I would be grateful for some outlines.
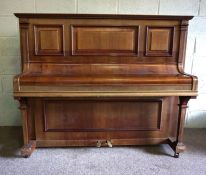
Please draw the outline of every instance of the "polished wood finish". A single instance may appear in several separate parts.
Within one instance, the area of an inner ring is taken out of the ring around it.
[[[19,98],[20,105],[19,109],[21,110],[22,115],[22,119],[23,127],[22,125],[23,131],[23,138],[24,144],[28,144],[29,142],[29,138],[28,133],[29,135],[28,120],[28,109],[27,100],[24,98],[20,99]]]
[[[147,37],[146,46],[146,55],[149,56],[172,56],[173,54],[173,49],[174,31],[174,27],[161,27],[163,26],[157,27],[158,26],[152,27],[148,26],[147,29],[147,34],[146,39]]]
[[[73,26],[72,29],[72,55],[114,55],[136,55],[138,52],[138,26],[125,26],[117,27],[95,26],[89,26],[85,27],[81,26]]]
[[[176,158],[185,148],[183,141],[183,132],[186,108],[188,100],[197,96],[197,77],[184,73],[184,64],[188,22],[193,17],[187,16],[158,16],[136,15],[95,15],[73,14],[14,14],[19,18],[21,49],[22,73],[14,78],[14,97],[19,100],[23,119],[24,145],[22,152],[23,157],[30,156],[35,147],[95,146],[99,147],[104,146],[136,145],[169,143],[174,151]]]
[[[117,100],[119,101],[111,100],[104,100],[106,99],[100,101],[96,100],[86,101],[73,101],[53,100],[44,101],[44,105],[43,114],[45,123],[44,124],[44,131],[95,131],[115,131],[126,130],[130,131],[139,130],[160,130],[161,120],[161,111],[162,103],[161,99],[155,99],[153,102],[152,99],[148,100],[139,100],[141,101],[133,100],[123,100],[125,101]],[[143,115],[147,112],[147,116]],[[127,115],[127,119],[123,118]],[[103,120],[105,122],[99,122]],[[81,111],[78,110],[81,109]]]
[[[63,49],[64,45],[63,40],[63,25],[35,25],[34,28],[35,49],[35,55],[63,55]]]

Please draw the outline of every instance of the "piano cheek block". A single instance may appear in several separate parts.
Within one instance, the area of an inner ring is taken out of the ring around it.
[[[19,18],[21,49],[22,72],[14,78],[14,98],[19,101],[22,115],[24,145],[21,151],[23,157],[29,157],[37,147],[60,147],[79,146],[110,147],[132,145],[151,145],[168,143],[174,151],[174,157],[179,157],[179,153],[184,151],[186,147],[183,142],[183,132],[185,116],[188,101],[197,96],[197,77],[184,73],[184,61],[188,22],[193,17],[189,16],[161,16],[127,15],[105,15],[55,14],[14,14]]]

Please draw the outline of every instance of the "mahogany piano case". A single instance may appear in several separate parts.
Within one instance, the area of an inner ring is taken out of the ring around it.
[[[186,110],[189,99],[197,97],[197,77],[184,73],[184,62],[188,23],[192,16],[150,16],[128,15],[94,15],[72,14],[14,14],[19,18],[22,72],[14,78],[14,97],[19,100],[23,121],[24,145],[21,152],[23,157],[28,157],[36,147],[96,146],[100,146],[141,145],[168,143],[174,151],[176,158],[185,148],[183,141],[183,130]]]

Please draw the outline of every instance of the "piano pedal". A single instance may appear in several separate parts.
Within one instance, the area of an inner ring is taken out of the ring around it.
[[[102,145],[100,140],[98,140],[96,144],[96,145],[99,149],[101,146]]]
[[[113,147],[111,141],[107,140],[106,142],[109,148],[110,146],[110,148]]]
[[[112,144],[111,141],[107,140],[104,142],[103,142],[99,140],[98,140],[96,144],[96,147],[100,148],[102,145],[106,145],[111,148],[112,147],[114,146]]]

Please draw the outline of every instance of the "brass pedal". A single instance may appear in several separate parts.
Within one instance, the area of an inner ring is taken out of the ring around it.
[[[96,145],[98,148],[101,147],[102,144],[101,141],[98,140],[96,144]]]
[[[106,142],[109,148],[110,146],[110,148],[114,146],[112,145],[111,141],[107,140],[107,142]]]

